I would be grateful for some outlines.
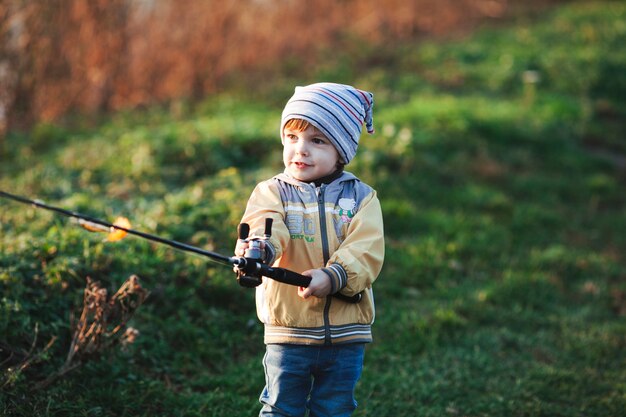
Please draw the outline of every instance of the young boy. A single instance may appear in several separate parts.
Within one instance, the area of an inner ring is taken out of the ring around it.
[[[265,326],[266,353],[263,361],[267,384],[260,397],[262,405],[261,416],[304,416],[308,409],[309,416],[350,416],[355,409],[354,388],[361,375],[365,343],[372,342],[371,327],[375,316],[372,286],[382,267],[384,255],[384,240],[381,208],[375,191],[352,174],[344,171],[344,167],[355,156],[363,124],[373,133],[372,109],[373,95],[350,86],[330,83],[320,83],[297,88],[283,111],[280,130],[283,147],[284,172],[257,185],[248,202],[242,221],[250,225],[251,235],[262,236],[266,217],[274,219],[271,238],[263,243],[266,262],[312,277],[308,288],[299,288],[265,278],[256,293],[257,314]],[[340,293],[350,296],[363,293],[360,303],[349,303],[331,295]],[[243,256],[248,243],[238,240],[235,250],[236,256]]]

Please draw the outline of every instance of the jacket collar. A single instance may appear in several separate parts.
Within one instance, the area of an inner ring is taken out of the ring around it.
[[[301,187],[316,187],[315,181],[309,183],[300,181],[290,176],[286,171],[279,174],[274,177],[274,178],[296,186]],[[336,179],[332,180],[329,184],[338,184],[342,182],[354,180],[358,180],[358,178],[353,174],[344,170]]]

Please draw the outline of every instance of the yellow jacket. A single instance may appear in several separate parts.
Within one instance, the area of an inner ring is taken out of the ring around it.
[[[269,217],[274,220],[271,238],[267,247],[268,263],[300,273],[308,269],[321,268],[331,277],[332,293],[339,292],[350,296],[363,292],[363,298],[358,304],[351,304],[334,297],[301,299],[298,295],[296,287],[265,278],[256,293],[257,315],[265,325],[265,343],[318,344],[372,342],[371,328],[375,315],[372,286],[382,267],[384,255],[384,234],[381,207],[375,191],[352,174],[344,172],[340,177],[319,187],[296,180],[284,173],[258,184],[250,197],[242,221],[250,225],[251,235],[262,236],[265,219]]]

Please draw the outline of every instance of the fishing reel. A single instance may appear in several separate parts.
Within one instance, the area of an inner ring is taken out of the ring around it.
[[[244,257],[236,267],[237,281],[242,287],[253,288],[259,286],[262,282],[263,271],[266,269],[264,259],[264,249],[262,243],[269,240],[271,236],[271,231],[273,219],[265,218],[265,229],[263,237],[248,239],[250,229],[247,223],[239,223],[238,230],[239,239],[247,241],[249,245],[244,254]]]

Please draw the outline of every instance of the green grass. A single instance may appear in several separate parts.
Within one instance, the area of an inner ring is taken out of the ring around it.
[[[387,61],[351,79],[338,79],[376,92],[375,137],[365,137],[350,170],[378,189],[385,217],[387,254],[384,269],[375,285],[377,310],[373,344],[367,347],[365,371],[357,390],[357,416],[620,416],[626,408],[626,186],[626,101],[626,6],[619,2],[584,2],[559,9],[536,22],[518,22],[505,27],[482,31],[460,41],[400,45],[384,52]],[[10,416],[191,416],[256,415],[262,382],[262,328],[256,321],[252,292],[238,287],[230,270],[202,259],[132,237],[111,244],[50,213],[0,200],[0,342],[16,351],[13,357],[0,350],[0,413]],[[96,127],[68,128],[43,123],[27,133],[9,134],[0,166],[0,188],[107,220],[127,215],[135,228],[226,254],[232,252],[236,227],[254,183],[281,170],[280,142],[276,136],[281,107],[220,95],[182,113],[156,109],[116,114]],[[152,293],[130,324],[142,333],[126,350],[114,349],[70,373],[45,390],[29,391],[33,384],[60,368],[70,342],[70,314],[79,308],[87,275],[114,289],[134,273]],[[17,353],[40,352],[54,335],[58,340],[37,361],[21,371],[15,368]],[[523,82],[525,71],[536,71],[540,77],[536,85]]]

